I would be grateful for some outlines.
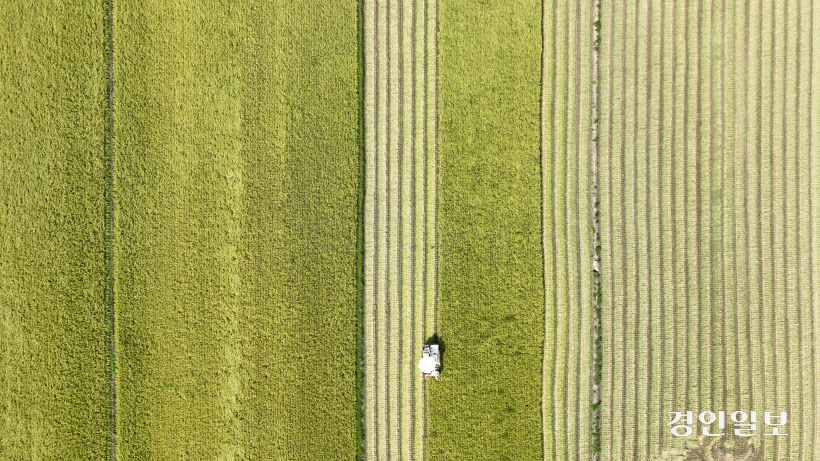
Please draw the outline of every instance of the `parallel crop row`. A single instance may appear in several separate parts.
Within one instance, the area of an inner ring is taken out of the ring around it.
[[[425,416],[422,376],[415,367],[421,346],[434,332],[436,280],[435,221],[436,158],[435,141],[435,2],[414,0],[366,1],[364,7],[365,87],[365,219],[364,380],[364,435],[366,459],[423,459]]]
[[[544,459],[590,459],[591,429],[590,413],[592,326],[591,290],[592,256],[590,245],[590,103],[592,2],[570,5],[549,1],[544,12],[544,57],[542,77],[542,124],[543,238],[545,297],[544,351],[542,393]]]
[[[813,460],[818,450],[816,413],[818,409],[817,364],[818,311],[817,286],[820,222],[817,206],[816,94],[818,90],[817,3],[809,0],[754,4],[740,2],[691,0],[684,2],[656,0],[640,5],[603,1],[601,122],[601,175],[603,259],[604,369],[602,400],[602,459],[670,459],[708,450],[696,439],[674,438],[666,424],[671,411],[788,411],[789,437],[764,437],[761,423],[754,438],[734,441],[730,436],[715,442],[712,455],[741,457],[753,449],[761,459]]]

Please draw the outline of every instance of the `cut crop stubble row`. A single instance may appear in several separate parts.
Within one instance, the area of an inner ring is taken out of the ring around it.
[[[365,135],[364,362],[364,424],[365,458],[370,459],[423,459],[425,414],[422,376],[415,367],[421,345],[434,333],[436,280],[435,221],[436,156],[435,141],[435,10],[435,2],[411,0],[372,1],[364,4],[365,95]]]

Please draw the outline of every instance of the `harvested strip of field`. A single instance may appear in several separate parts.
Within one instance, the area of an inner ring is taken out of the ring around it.
[[[117,200],[118,421],[121,456],[128,459],[353,459],[357,453],[356,374],[357,300],[356,279],[359,165],[358,123],[357,2],[283,1],[242,3],[222,1],[123,2],[115,8]]]
[[[364,357],[364,459],[424,459],[425,412],[422,375],[416,367],[422,345],[435,332],[436,276],[436,115],[436,5],[434,1],[399,0],[364,2],[365,112],[365,237]]]
[[[2,107],[0,111],[0,459],[105,459],[111,456],[111,392],[109,312],[104,303],[105,259],[104,235],[105,181],[104,158],[106,74],[103,2],[9,1],[0,8],[0,96]]]
[[[440,302],[437,314],[438,333],[447,350],[443,357],[444,376],[429,390],[427,454],[429,459],[537,459],[542,457],[541,404],[544,307],[543,260],[541,254],[542,201],[540,151],[541,3],[516,1],[475,2],[458,0],[440,3],[440,83],[439,258]]]
[[[590,459],[591,452],[590,392],[591,388],[592,310],[590,297],[592,268],[590,241],[590,143],[591,49],[592,1],[569,4],[562,2],[545,2],[543,23],[544,43],[542,82],[542,137],[543,239],[545,299],[542,417],[544,459]]]
[[[820,227],[817,148],[818,26],[817,2],[811,0],[759,3],[690,0],[683,2],[660,0],[628,5],[609,0],[602,3],[601,177],[603,258],[604,372],[602,399],[602,459],[672,459],[706,452],[710,460],[731,455],[736,460],[753,450],[760,460],[812,460],[820,450],[816,416],[820,403],[817,377],[820,307],[817,294]],[[694,436],[678,438],[670,434],[668,411],[727,411],[727,437],[700,439],[697,421]],[[756,437],[734,439],[728,415],[733,411],[758,411]],[[788,412],[787,437],[764,436],[763,410]]]

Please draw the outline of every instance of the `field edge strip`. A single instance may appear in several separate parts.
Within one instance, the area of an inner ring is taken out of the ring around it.
[[[601,0],[594,0],[592,6],[591,95],[590,104],[591,108],[590,171],[591,214],[592,278],[591,282],[592,326],[592,382],[590,399],[591,407],[591,426],[592,460],[597,461],[600,456],[601,439],[600,412],[601,401],[600,394],[600,386],[603,367],[602,342],[601,307],[600,251],[601,247],[599,228],[600,224],[598,186],[598,139],[599,129],[598,125],[599,115],[598,107],[599,87],[599,55],[601,22],[600,18]]]
[[[357,41],[358,53],[357,62],[358,118],[357,136],[358,164],[356,242],[356,320],[357,324],[356,333],[356,443],[357,461],[364,461],[364,427],[366,423],[364,417],[364,325],[365,291],[364,279],[365,269],[365,230],[365,158],[365,71],[364,16],[365,0],[358,0],[356,4],[357,14]]]
[[[545,55],[546,51],[546,17],[547,11],[546,2],[542,0],[540,17],[541,35],[540,75],[539,114],[540,131],[539,136],[541,188],[541,230],[542,284],[544,291],[544,335],[541,349],[542,357],[541,380],[541,440],[542,444],[541,449],[542,459],[547,459],[548,446],[547,435],[548,430],[547,411],[546,405],[547,401],[547,389],[552,386],[547,380],[546,368],[549,358],[547,353],[548,341],[547,333],[549,318],[547,312],[549,306],[548,302],[547,271],[547,258],[546,245],[547,227],[546,223],[547,207],[545,201],[547,197],[546,171],[544,165],[546,154],[544,145],[545,139],[544,125],[547,114],[545,108],[545,96],[546,86],[544,82],[546,71]]]
[[[114,9],[113,0],[104,0],[104,8],[105,16],[103,28],[105,35],[105,57],[107,69],[104,133],[103,145],[105,182],[104,228],[104,253],[105,277],[104,302],[107,311],[109,326],[109,357],[111,381],[111,408],[110,423],[112,459],[117,460],[117,417],[116,413],[117,399],[116,358],[116,322],[115,299],[115,218],[114,123],[114,25],[113,17]]]

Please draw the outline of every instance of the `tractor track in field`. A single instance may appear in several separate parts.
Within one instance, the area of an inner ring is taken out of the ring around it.
[[[105,175],[105,286],[104,294],[106,309],[108,310],[109,332],[110,337],[109,341],[111,393],[111,413],[110,418],[112,459],[117,460],[117,416],[116,412],[117,398],[116,365],[116,323],[115,300],[115,272],[116,268],[115,255],[115,186],[114,119],[114,39],[113,0],[107,0],[105,4],[105,16],[104,28],[106,37],[105,44],[105,52],[107,72],[106,84],[105,129],[104,139]]]
[[[433,73],[431,46],[431,2],[415,0],[369,0],[363,4],[365,185],[364,212],[363,395],[363,429],[364,459],[423,459],[425,426],[423,380],[415,365],[419,348],[434,330],[435,276],[434,194],[430,189],[435,187],[435,139],[429,131],[435,126],[430,78]]]

